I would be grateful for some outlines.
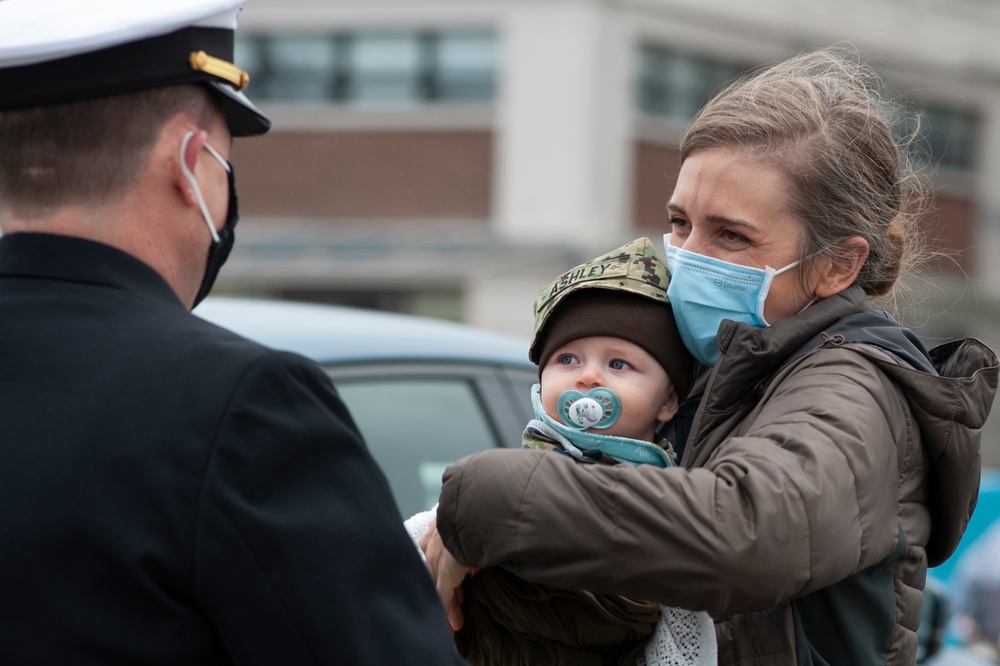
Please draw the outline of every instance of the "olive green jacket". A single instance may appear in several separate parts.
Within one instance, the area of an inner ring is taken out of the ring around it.
[[[963,533],[978,494],[980,430],[990,410],[998,379],[997,355],[979,341],[962,339],[926,354],[909,331],[869,310],[862,290],[853,287],[765,330],[725,321],[718,337],[723,356],[710,373],[678,468],[576,465],[566,457],[496,449],[461,460],[446,471],[438,513],[438,528],[446,545],[462,563],[480,567],[501,565],[530,581],[654,600],[665,605],[709,611],[716,619],[720,664],[772,665],[811,664],[913,664],[925,569],[948,558]]]

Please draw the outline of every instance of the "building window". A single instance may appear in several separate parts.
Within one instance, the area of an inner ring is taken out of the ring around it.
[[[360,34],[343,40],[346,62],[343,74],[345,83],[337,98],[366,103],[387,103],[411,101],[420,98],[421,76],[423,65],[422,42],[415,34],[377,34]]]
[[[751,63],[737,63],[677,52],[647,44],[640,46],[636,78],[637,106],[642,113],[687,123],[715,93],[757,64]],[[905,117],[896,129],[901,137],[909,136],[916,130],[918,139],[912,144],[916,155],[937,167],[958,171],[971,171],[975,165],[980,122],[976,113],[939,104],[907,102]]]
[[[688,122],[712,95],[751,66],[745,63],[736,63],[676,52],[650,45],[640,45],[637,77],[638,107],[643,113]]]
[[[322,100],[330,95],[337,61],[335,44],[329,40],[314,37],[295,40],[280,38],[263,41],[255,52],[256,62],[248,66],[257,97],[293,100]]]
[[[498,58],[496,40],[489,36],[473,34],[443,34],[438,37],[431,52],[431,65],[428,72],[433,83],[433,90],[429,91],[431,98],[446,100],[491,100],[494,96],[495,81]]]
[[[979,118],[975,113],[965,110],[937,104],[925,104],[912,101],[908,106],[908,118],[902,129],[911,134],[916,127],[918,138],[915,147],[917,155],[936,167],[957,171],[970,171],[974,169],[976,160],[976,149],[980,128]]]
[[[240,35],[236,43],[236,63],[251,73],[251,93],[255,99],[291,102],[319,101],[391,106],[400,104],[454,102],[489,102],[495,97],[498,52],[495,35],[488,32],[419,32],[382,31],[327,35]]]

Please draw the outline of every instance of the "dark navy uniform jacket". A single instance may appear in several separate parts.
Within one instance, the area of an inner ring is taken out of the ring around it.
[[[441,603],[396,510],[387,484],[327,376],[311,362],[294,354],[270,350],[190,315],[160,276],[139,260],[106,245],[46,234],[16,234],[0,237],[0,664],[283,664],[457,664]]]

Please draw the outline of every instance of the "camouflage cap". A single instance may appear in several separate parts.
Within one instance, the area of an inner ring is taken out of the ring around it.
[[[541,365],[543,351],[549,351],[552,343],[562,340],[572,332],[621,337],[640,343],[662,363],[679,389],[686,389],[690,365],[689,355],[679,337],[666,294],[670,276],[665,264],[648,238],[642,236],[613,251],[586,262],[564,273],[540,291],[534,305],[535,326],[529,352],[529,359]],[[661,314],[642,315],[643,330],[656,322],[655,340],[651,334],[626,331],[632,326],[623,316],[627,307],[635,310],[644,304],[663,304],[663,309],[651,308]],[[601,290],[583,302],[576,296],[570,299],[565,308],[559,307],[568,297],[589,289]],[[554,319],[561,319],[558,328],[567,328],[563,325],[568,316],[574,323],[571,328],[551,335]],[[610,295],[619,292],[620,299],[595,298]],[[582,310],[591,302],[591,315]],[[554,313],[565,311],[569,314],[553,317]]]
[[[584,288],[598,288],[629,292],[669,304],[666,291],[669,284],[669,272],[648,237],[640,237],[609,253],[586,262],[562,274],[539,292],[534,304],[535,325],[531,349],[536,346],[540,333],[557,305],[569,294]]]

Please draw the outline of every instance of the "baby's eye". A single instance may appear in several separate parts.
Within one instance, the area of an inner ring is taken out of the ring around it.
[[[615,359],[609,363],[609,367],[616,370],[626,370],[631,367],[629,363],[623,360],[619,359]]]
[[[577,360],[575,356],[571,354],[561,354],[558,359],[558,363],[567,365],[575,363]]]

